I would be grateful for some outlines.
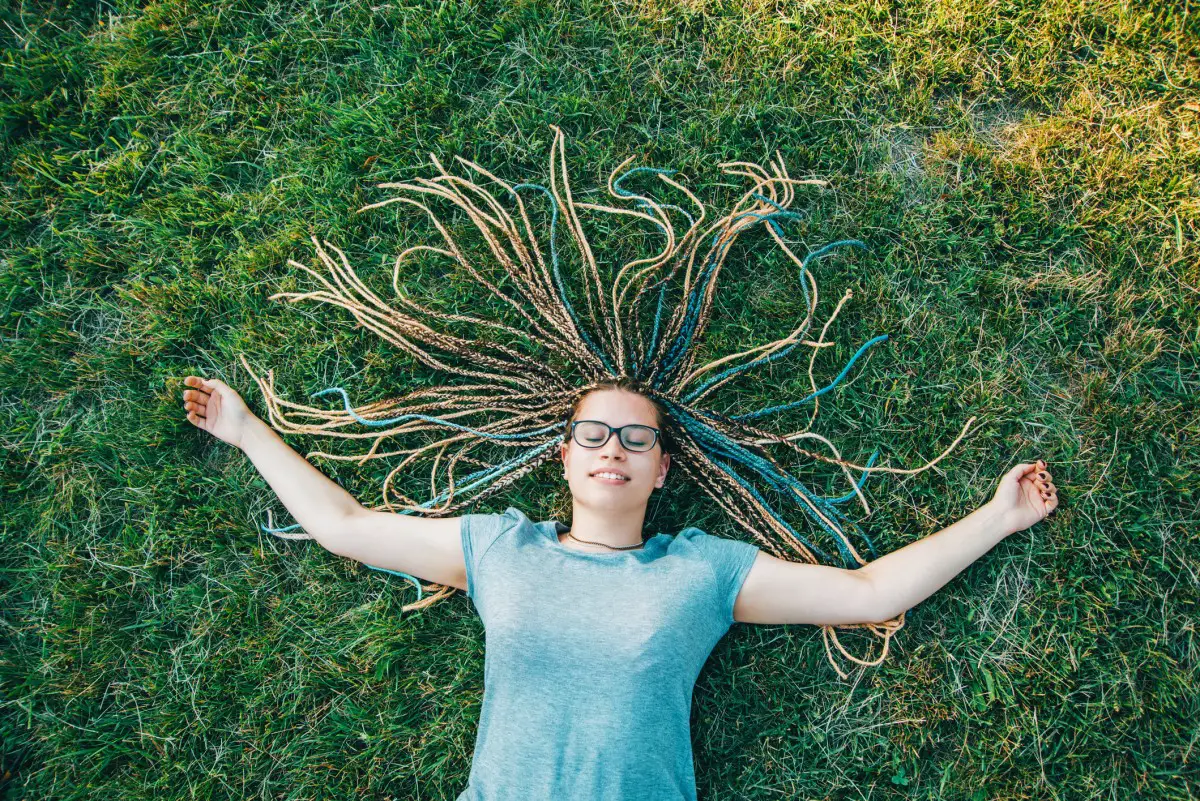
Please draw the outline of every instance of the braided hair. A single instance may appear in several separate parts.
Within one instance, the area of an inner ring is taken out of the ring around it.
[[[583,397],[596,389],[618,387],[638,392],[655,403],[672,461],[760,547],[778,558],[857,569],[878,555],[865,532],[857,544],[843,530],[845,504],[857,498],[867,515],[871,510],[861,489],[871,472],[914,474],[930,468],[956,447],[974,418],[939,456],[915,470],[874,465],[878,450],[862,465],[843,459],[831,441],[811,431],[821,396],[833,390],[867,349],[889,338],[884,334],[863,343],[834,379],[818,389],[812,367],[831,324],[852,294],[848,289],[815,339],[810,335],[819,293],[809,265],[839,247],[870,248],[856,239],[836,241],[798,258],[783,241],[781,224],[803,217],[790,209],[797,186],[827,187],[825,180],[790,178],[777,151],[769,170],[748,162],[722,162],[722,172],[753,182],[730,213],[706,224],[706,206],[667,169],[636,167],[616,177],[632,157],[609,175],[607,191],[630,209],[575,201],[568,183],[562,130],[550,125],[555,133],[550,155],[550,187],[531,183],[510,185],[470,160],[455,158],[503,190],[499,197],[473,181],[449,173],[431,153],[438,177],[377,185],[398,194],[360,208],[364,212],[400,203],[422,210],[441,234],[444,247],[416,244],[397,255],[392,273],[393,303],[385,301],[360,280],[343,252],[329,242],[311,237],[321,271],[289,259],[318,283],[310,292],[279,292],[270,299],[320,302],[344,308],[365,328],[452,380],[392,398],[353,404],[347,390],[336,386],[312,394],[312,398],[339,397],[341,409],[293,403],[275,393],[273,371],[261,377],[240,357],[265,398],[269,423],[282,434],[305,433],[371,441],[368,452],[350,457],[317,451],[308,455],[363,464],[370,459],[399,458],[383,482],[383,502],[377,509],[436,517],[452,515],[505,490],[553,458]],[[761,227],[798,267],[807,315],[787,337],[696,366],[697,345],[710,321],[720,272],[730,247],[743,232]],[[486,289],[515,323],[432,309],[410,298],[399,281],[404,262],[419,251],[447,257]],[[802,347],[811,349],[808,374],[813,391],[804,398],[740,414],[720,414],[702,401],[715,390]],[[603,278],[580,222],[578,209],[630,217],[654,225],[666,240],[658,254],[625,263],[609,281]],[[879,665],[886,656],[890,637],[904,625],[904,614],[886,622],[822,627],[827,657],[843,679],[832,648],[859,665]],[[850,488],[838,498],[815,494],[785,468],[768,448],[838,466]],[[476,262],[421,198],[446,200],[465,213],[488,247],[490,257]],[[642,173],[686,195],[696,214],[622,187],[622,182]],[[881,652],[873,661],[854,656],[840,644],[835,629],[864,629],[883,640]],[[408,498],[393,483],[398,473],[432,459],[427,499]],[[759,427],[765,417],[811,404],[810,424],[800,431],[777,433]],[[523,193],[549,202],[548,259],[530,221]],[[570,292],[560,257],[558,235],[562,223],[583,265]],[[402,611],[421,609],[452,593],[455,588],[436,584],[425,587],[414,576],[387,570],[412,582],[419,597]],[[269,522],[262,530],[289,539],[311,538],[295,525],[275,529]],[[473,326],[481,334],[472,340],[448,332],[451,322]],[[785,507],[798,507],[809,523],[803,529],[787,519]],[[678,237],[669,210],[687,219],[688,229]],[[816,440],[827,454],[799,446],[800,440]]]

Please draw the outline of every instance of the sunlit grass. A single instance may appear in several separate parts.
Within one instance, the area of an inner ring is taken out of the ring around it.
[[[259,534],[268,513],[287,515],[246,459],[187,424],[179,400],[185,374],[219,376],[264,410],[236,354],[275,371],[276,386],[294,400],[337,383],[373,399],[437,377],[328,306],[275,304],[267,296],[308,284],[286,259],[311,261],[311,232],[343,246],[372,286],[387,291],[393,254],[438,235],[416,212],[353,213],[381,195],[374,183],[432,175],[431,152],[449,167],[457,153],[512,181],[546,182],[552,123],[564,129],[575,197],[605,203],[604,180],[619,162],[678,169],[706,201],[737,192],[717,162],[783,157],[791,174],[831,181],[797,201],[813,218],[786,231],[797,253],[846,237],[871,245],[820,261],[821,319],[852,289],[815,371],[827,380],[871,336],[890,334],[822,404],[816,428],[850,457],[913,468],[940,452],[973,415],[980,425],[947,460],[916,476],[873,476],[866,488],[874,511],[857,522],[886,551],[932,533],[984,503],[1005,468],[1039,456],[1050,462],[1063,505],[1051,520],[1010,538],[910,614],[885,664],[836,679],[814,627],[736,626],[718,646],[695,688],[693,733],[700,798],[1188,799],[1198,793],[1197,499],[1200,104],[1196,10],[1179,5],[1114,3],[640,3],[212,4],[171,1],[141,6],[105,3],[12,8],[0,24],[0,383],[0,796],[16,798],[454,798],[466,784],[482,692],[483,629],[464,595],[402,617],[412,586],[305,544]],[[723,271],[722,302],[704,350],[718,356],[787,334],[803,311],[795,269],[765,236],[747,236]],[[721,392],[718,403],[749,410],[808,392],[806,358]],[[676,483],[650,522],[665,532],[694,524],[721,536],[741,535],[702,494]],[[468,278],[428,259],[406,277],[413,290],[468,310],[488,302]],[[517,505],[535,517],[561,515],[567,501],[554,471],[540,472],[482,512]],[[376,504],[386,467],[327,461],[318,465],[368,504]],[[808,471],[815,486],[845,492],[829,471]],[[327,439],[294,437],[299,452],[331,447]]]

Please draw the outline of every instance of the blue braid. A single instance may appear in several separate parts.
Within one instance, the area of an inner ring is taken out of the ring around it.
[[[660,289],[651,344],[647,352],[647,359],[651,359],[658,345],[660,333],[660,325],[665,299],[667,285],[664,281]]]
[[[730,368],[714,377],[683,398],[688,403],[703,393],[705,389],[727,377],[783,357],[801,343],[795,342],[780,351],[758,359],[743,365]],[[813,258],[818,258],[834,247],[844,244],[856,244],[866,248],[866,246],[856,240],[843,240],[831,244],[806,256],[801,265],[800,281],[805,297],[806,307],[811,306],[807,285],[804,279],[808,261]],[[873,340],[871,344],[878,340]]]
[[[737,420],[757,418],[803,405],[819,396],[831,391],[847,374],[860,355],[873,345],[888,339],[888,335],[884,334],[876,337],[863,344],[844,367],[838,375],[830,384],[800,400],[793,402],[731,417],[731,419]]]
[[[687,298],[687,309],[683,326],[667,353],[664,366],[657,376],[654,386],[658,388],[671,379],[689,348],[694,335],[701,309],[700,299],[706,291],[726,250],[732,245],[734,238],[730,238],[718,246],[719,235],[714,235],[712,246],[719,249],[711,253],[697,284]],[[799,219],[803,216],[795,212],[775,212],[765,215],[745,211],[731,222],[736,222],[747,217],[771,221],[778,219]]]
[[[782,491],[791,490],[801,495],[816,507],[835,519],[844,516],[826,499],[814,496],[802,483],[785,472],[781,472],[769,461],[753,453],[714,428],[698,420],[681,407],[667,400],[667,404],[671,409],[674,417],[685,430],[708,452],[711,458],[715,453],[731,459],[752,469],[771,485]],[[832,535],[846,565],[851,566],[856,564],[851,553],[842,541],[843,535],[819,517],[813,515],[807,507],[801,507],[812,521]]]
[[[855,483],[856,487],[861,490],[870,474],[869,468],[873,465],[876,459],[880,455],[877,449],[869,458],[865,469],[859,481]],[[842,496],[828,500],[833,504],[839,504],[847,502],[856,497],[856,493],[851,491]],[[871,554],[872,558],[877,558],[878,554],[872,541],[865,532],[859,532],[865,542]]]
[[[676,413],[683,415],[685,428],[701,443],[710,443],[712,448],[723,455],[753,469],[774,486],[782,490],[790,488],[797,491],[819,508],[831,516],[836,516],[838,511],[829,505],[828,500],[812,495],[804,485],[786,473],[778,471],[772,462],[754,453],[719,431],[714,427],[698,420],[679,407]]]
[[[651,384],[656,389],[661,389],[670,378],[670,374],[678,361],[685,353],[690,344],[694,320],[699,314],[698,298],[706,287],[710,275],[714,272],[718,259],[718,253],[710,253],[709,258],[697,280],[697,285],[686,298],[686,310],[683,326],[669,347],[664,357],[664,364],[657,372]],[[724,244],[725,249],[731,244],[731,240]],[[714,237],[714,247],[718,238]]]
[[[647,172],[656,174],[675,175],[678,170],[646,167],[637,167],[627,171],[613,182],[613,187],[618,195],[622,197],[639,197],[638,206],[652,207],[651,203],[632,192],[621,188],[620,184],[627,178],[636,173]],[[677,210],[689,220],[689,227],[695,224],[694,218],[685,210],[678,206],[670,204],[659,204],[659,208]]]
[[[558,258],[556,246],[557,204],[552,193],[542,185],[528,183],[524,183],[513,186],[513,195],[517,194],[516,190],[524,188],[534,188],[540,190],[548,196],[551,201],[550,205],[552,214],[551,223],[550,244],[553,274],[560,298],[584,341],[592,353],[597,356],[610,372],[615,372],[613,365],[602,348],[598,347],[589,335],[586,329],[568,299],[559,268]]]
[[[817,555],[827,561],[832,561],[829,555],[824,551],[816,546],[787,523],[769,502],[749,483],[736,472],[733,467],[720,459],[710,457],[718,467],[752,495],[767,510],[771,517],[779,523],[793,536]]]
[[[647,172],[657,174],[674,175],[678,170],[644,167],[629,169],[613,182],[613,187],[618,195],[624,197],[639,197],[634,193],[620,187],[621,183],[627,178],[636,173]],[[665,298],[666,286],[663,282],[659,297],[655,320],[654,332],[651,344],[647,352],[647,363],[651,359],[658,342],[660,320]],[[677,210],[687,218],[690,227],[695,226],[695,220],[686,210],[678,206],[670,204],[660,204],[660,208]],[[635,376],[642,377],[636,354],[631,354],[631,370]],[[639,199],[637,206],[651,207],[650,203],[644,199]],[[648,363],[642,367],[649,367]]]

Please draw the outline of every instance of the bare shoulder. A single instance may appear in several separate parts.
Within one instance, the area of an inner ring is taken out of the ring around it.
[[[460,532],[463,518],[459,516],[430,518],[364,509],[348,518],[345,528],[329,550],[339,555],[373,566],[409,574],[424,581],[466,589],[466,572]]]
[[[735,601],[734,618],[737,622],[765,624],[795,624],[836,625],[876,621],[876,596],[873,585],[861,571],[784,560],[759,551]]]

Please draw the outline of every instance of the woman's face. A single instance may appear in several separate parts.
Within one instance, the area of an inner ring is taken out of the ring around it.
[[[599,509],[611,510],[644,507],[654,488],[662,487],[671,457],[662,450],[661,437],[650,451],[639,452],[626,450],[614,432],[602,447],[586,449],[572,438],[561,446],[564,468],[572,494],[576,502]],[[574,420],[597,420],[616,428],[630,424],[638,424],[658,428],[654,406],[650,400],[638,394],[619,390],[603,390],[590,393],[582,402]],[[609,481],[595,475],[604,472],[620,473],[627,478],[622,481]]]

